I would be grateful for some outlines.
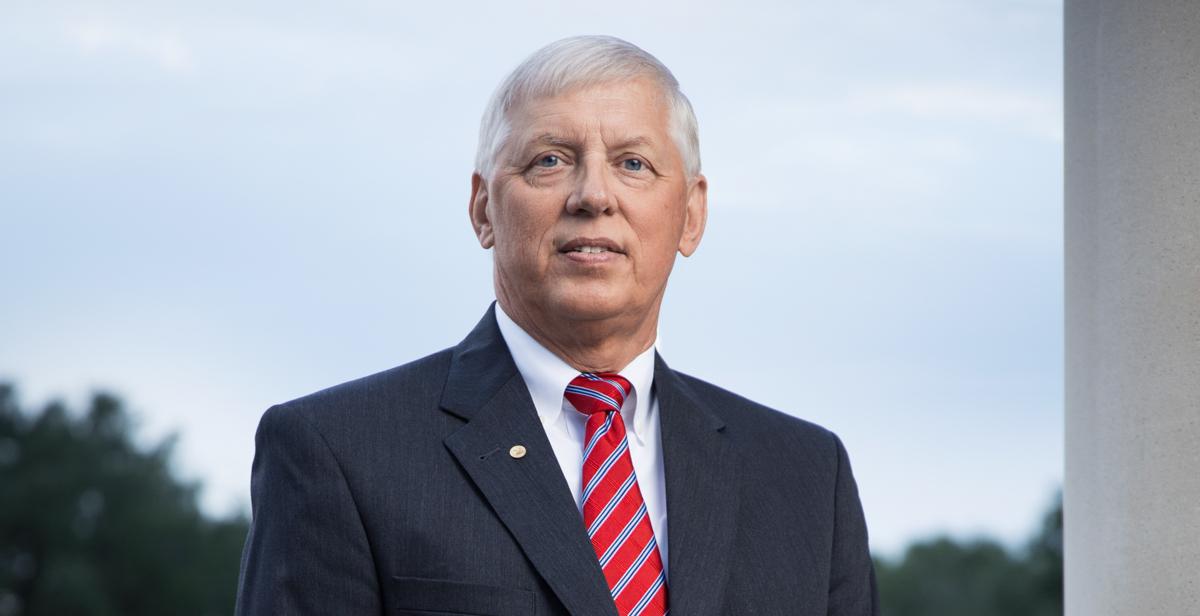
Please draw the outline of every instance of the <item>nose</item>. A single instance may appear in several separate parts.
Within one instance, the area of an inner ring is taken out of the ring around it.
[[[612,213],[616,208],[616,201],[609,187],[609,176],[607,162],[598,156],[586,157],[577,168],[574,179],[574,187],[568,198],[566,205],[567,212],[571,214],[584,213],[594,215]]]

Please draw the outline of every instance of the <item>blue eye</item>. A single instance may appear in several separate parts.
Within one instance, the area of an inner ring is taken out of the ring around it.
[[[626,170],[635,171],[641,171],[644,166],[643,162],[637,159],[628,159],[623,162],[623,166]]]
[[[537,160],[536,165],[543,167],[551,167],[555,166],[559,163],[560,159],[555,155],[546,155]]]

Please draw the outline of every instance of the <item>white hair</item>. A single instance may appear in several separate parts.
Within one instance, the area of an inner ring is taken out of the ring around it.
[[[590,35],[564,38],[537,50],[513,70],[495,91],[482,117],[475,167],[475,171],[487,178],[510,129],[508,118],[511,111],[537,98],[553,97],[575,88],[648,77],[659,85],[669,109],[669,131],[681,155],[687,177],[692,178],[700,173],[698,125],[693,109],[670,70],[651,54],[628,42],[612,36]]]

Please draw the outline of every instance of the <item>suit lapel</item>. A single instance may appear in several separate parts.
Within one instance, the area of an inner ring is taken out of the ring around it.
[[[444,441],[532,563],[571,614],[586,616],[612,616],[616,614],[608,588],[582,524],[582,520],[525,385],[520,376],[496,324],[493,306],[469,335],[455,349],[442,398],[442,408],[468,421]],[[524,445],[527,453],[516,459],[508,453],[513,445]]]
[[[737,457],[723,431],[725,423],[693,395],[681,378],[656,355],[655,388],[659,404],[667,499],[669,577],[668,581],[670,608],[673,613],[692,615],[718,615],[721,609],[732,556],[739,499]]]

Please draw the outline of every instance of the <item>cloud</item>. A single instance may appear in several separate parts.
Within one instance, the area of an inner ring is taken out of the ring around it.
[[[180,72],[190,68],[192,60],[192,50],[177,32],[143,30],[102,20],[90,19],[71,23],[66,26],[66,35],[85,55],[124,54],[148,60],[162,69],[171,72]]]
[[[849,102],[853,108],[869,113],[901,113],[922,118],[951,119],[986,122],[1010,125],[1026,133],[1060,143],[1063,139],[1061,99],[1035,92],[1003,88],[986,84],[954,83],[930,83],[887,86],[854,94]]]

